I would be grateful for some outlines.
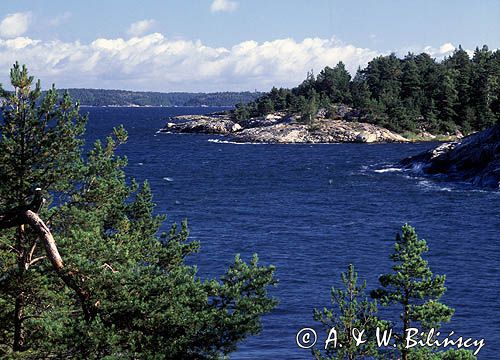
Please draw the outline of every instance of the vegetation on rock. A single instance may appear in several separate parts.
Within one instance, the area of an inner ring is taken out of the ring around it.
[[[353,79],[341,61],[333,68],[326,66],[316,77],[311,70],[300,85],[292,89],[276,88],[254,101],[247,104],[238,104],[232,114],[237,121],[253,117],[262,116],[274,111],[285,111],[300,114],[302,121],[308,123],[312,121],[317,111],[322,108],[328,112],[337,115],[339,104],[345,104],[353,108],[343,117],[376,124],[397,132],[409,131],[414,132],[451,133],[457,130],[467,133],[484,129],[493,126],[500,118],[500,50],[490,51],[486,45],[475,50],[472,58],[460,47],[450,56],[439,62],[424,53],[416,55],[411,52],[401,59],[394,54],[373,58],[364,69],[358,69]]]

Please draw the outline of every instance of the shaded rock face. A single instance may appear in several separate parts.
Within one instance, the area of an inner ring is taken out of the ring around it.
[[[188,133],[199,133],[229,135],[234,141],[245,142],[274,143],[327,143],[350,142],[372,143],[379,142],[408,142],[405,138],[386,129],[371,124],[355,122],[350,122],[342,120],[317,119],[313,125],[308,125],[297,123],[297,116],[288,116],[282,113],[274,113],[262,118],[253,118],[235,123],[226,115],[211,115],[207,116],[195,115],[181,116],[174,118],[175,122],[171,122],[161,131],[170,131]]]
[[[412,157],[407,158],[401,161],[401,164],[407,168],[419,170],[426,174],[442,174],[446,175],[453,180],[466,181],[478,186],[496,189],[500,189],[500,123],[492,128],[466,137],[456,142],[445,143],[435,148]]]

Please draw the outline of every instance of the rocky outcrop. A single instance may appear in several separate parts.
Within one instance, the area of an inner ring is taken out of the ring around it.
[[[351,142],[365,143],[384,142],[408,142],[405,138],[386,129],[371,124],[341,120],[335,120],[319,117],[310,125],[299,123],[297,116],[288,116],[282,113],[274,113],[262,118],[254,118],[234,123],[228,115],[180,116],[172,119],[162,131],[189,133],[199,133],[229,135],[233,141],[244,142],[275,143],[328,143]]]
[[[315,122],[314,125],[308,125],[293,123],[281,123],[268,126],[245,129],[233,135],[234,140],[238,141],[247,142],[286,143],[328,143],[351,142],[365,143],[382,142],[407,142],[405,138],[388,130],[374,125],[363,123],[350,122],[339,120],[330,120],[326,119]]]
[[[199,115],[186,115],[184,116],[179,116],[174,118],[177,122],[169,122],[162,131],[171,131],[183,133],[195,133],[218,134],[225,135],[236,132],[242,129],[240,125],[234,122],[226,115],[213,115],[209,116]]]
[[[500,123],[494,127],[478,133],[473,134],[455,142],[445,143],[435,148],[412,157],[407,158],[401,161],[401,164],[407,168],[417,170],[427,174],[442,174],[453,180],[466,181],[478,186],[499,189],[500,185]]]
[[[258,126],[242,130],[232,136],[233,140],[239,142],[248,142],[271,143],[302,143],[309,142],[309,133],[305,125],[281,123],[267,126]]]

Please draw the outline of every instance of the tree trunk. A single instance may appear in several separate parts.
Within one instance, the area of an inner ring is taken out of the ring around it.
[[[0,213],[0,230],[17,226],[23,227],[26,223],[33,229],[43,243],[48,257],[52,265],[63,282],[76,293],[80,300],[86,321],[88,321],[95,316],[95,306],[89,304],[90,296],[89,291],[79,284],[80,282],[77,278],[77,271],[68,270],[65,267],[52,234],[49,229],[38,215],[27,207],[20,207],[11,210],[4,213]],[[25,254],[22,249],[23,253],[20,257],[24,260],[20,260],[18,265],[25,270]],[[20,308],[23,302],[19,302]],[[18,303],[16,299],[16,310]]]
[[[22,351],[24,347],[24,333],[22,325],[24,310],[24,293],[22,290],[18,295],[15,302],[14,321],[14,334],[13,351]]]
[[[406,348],[407,330],[408,330],[410,325],[409,314],[409,307],[407,303],[406,302],[404,306],[403,321],[403,346],[401,352],[402,356],[402,360],[408,360],[408,349]]]
[[[17,230],[16,243],[15,248],[17,252],[17,261],[18,283],[19,288],[17,290],[18,292],[15,300],[14,321],[14,334],[13,351],[22,351],[24,347],[24,333],[22,324],[25,304],[24,281],[26,257],[25,245],[25,234],[24,225],[19,225]]]

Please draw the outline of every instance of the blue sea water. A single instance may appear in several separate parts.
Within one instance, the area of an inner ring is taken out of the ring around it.
[[[211,112],[215,108],[83,108],[90,114],[87,139],[105,138],[114,126],[123,124],[129,133],[129,141],[118,151],[129,158],[127,174],[139,180],[149,179],[153,190],[158,213],[169,215],[164,228],[188,218],[192,238],[201,241],[202,252],[189,260],[198,265],[200,277],[220,276],[238,252],[247,261],[253,253],[258,253],[262,263],[276,265],[279,284],[271,293],[279,299],[279,305],[274,312],[264,317],[262,333],[245,341],[231,359],[312,359],[310,351],[298,348],[295,342],[296,331],[304,327],[315,327],[319,337],[318,346],[326,337],[312,318],[312,310],[329,305],[331,286],[340,286],[340,274],[352,262],[362,279],[366,279],[368,290],[377,288],[379,275],[390,271],[389,255],[393,248],[395,234],[405,222],[415,226],[420,236],[426,239],[430,248],[427,258],[434,273],[447,275],[447,291],[442,300],[456,310],[453,319],[444,329],[465,337],[486,340],[478,359],[497,359],[500,345],[500,276],[500,193],[476,189],[464,184],[456,184],[420,177],[393,169],[391,165],[403,158],[429,148],[436,144],[341,144],[305,145],[231,144],[216,136],[188,134],[156,134],[171,115]],[[395,309],[387,309],[384,313],[393,317],[398,314]]]

